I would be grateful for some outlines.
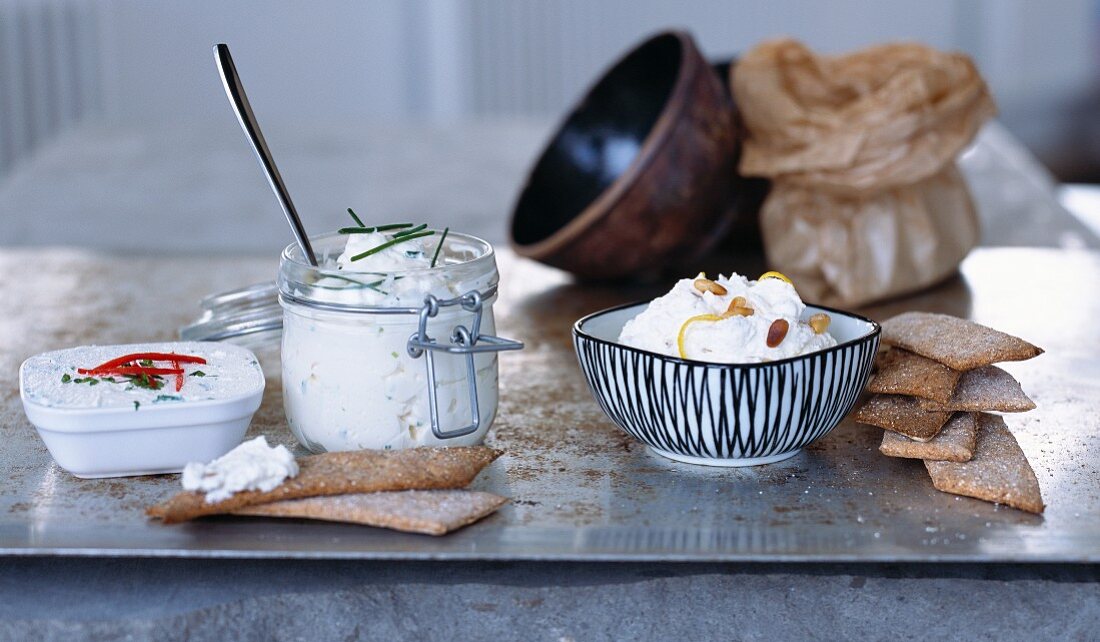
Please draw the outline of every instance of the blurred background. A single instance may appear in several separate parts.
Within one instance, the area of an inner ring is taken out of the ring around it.
[[[457,222],[498,242],[504,238],[506,217],[529,165],[567,108],[612,60],[648,34],[669,26],[689,29],[710,58],[726,59],[768,37],[792,35],[825,52],[841,52],[886,40],[915,40],[972,55],[992,88],[1005,129],[1048,170],[1051,183],[1100,183],[1100,0],[974,0],[872,1],[633,0],[513,2],[481,0],[268,1],[0,0],[0,245],[72,244],[134,252],[276,250],[289,240],[281,215],[230,111],[213,67],[211,44],[227,41],[282,173],[311,232],[343,225],[348,205],[378,220],[413,216],[441,226]],[[1056,192],[1062,204],[1082,213],[1083,229],[1051,237],[1051,244],[1092,245],[1094,194],[1085,188]],[[986,236],[989,242],[1016,243],[1007,231]]]

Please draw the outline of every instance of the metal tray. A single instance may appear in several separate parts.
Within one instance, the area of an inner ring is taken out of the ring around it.
[[[527,341],[525,352],[502,355],[502,401],[489,443],[507,450],[474,484],[510,497],[513,502],[494,516],[440,539],[347,525],[248,518],[214,518],[172,527],[146,520],[142,510],[178,489],[177,476],[82,481],[56,467],[21,411],[15,374],[20,359],[36,351],[83,343],[169,338],[202,294],[270,275],[270,260],[125,259],[36,250],[32,271],[29,252],[0,251],[0,301],[21,301],[0,325],[0,553],[11,555],[163,556],[170,557],[569,560],[937,561],[1100,561],[1100,351],[1100,255],[1044,250],[982,250],[965,261],[961,276],[922,295],[863,311],[879,319],[905,309],[929,309],[967,316],[1025,337],[1048,349],[1038,360],[1008,366],[1040,408],[1006,418],[1038,474],[1048,509],[1041,517],[934,490],[920,461],[888,459],[878,453],[879,430],[847,422],[794,458],[778,464],[745,469],[711,469],[673,463],[652,454],[618,430],[602,415],[582,380],[569,342],[570,322],[589,311],[654,294],[653,288],[576,286],[560,273],[501,253],[504,289],[497,309],[500,333]],[[273,384],[251,430],[292,445],[283,421],[278,381]]]

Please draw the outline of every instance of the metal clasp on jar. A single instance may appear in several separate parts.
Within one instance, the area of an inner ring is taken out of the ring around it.
[[[415,359],[425,354],[427,371],[431,429],[437,439],[455,438],[476,432],[481,424],[476,378],[474,354],[523,349],[523,343],[495,336],[480,334],[480,327],[483,311],[483,298],[480,292],[474,290],[455,298],[442,300],[429,294],[419,312],[418,331],[411,336],[407,344],[408,354]],[[440,416],[438,404],[434,363],[434,351],[465,356],[471,413],[471,423],[460,428],[444,431],[440,425]],[[441,344],[427,334],[428,320],[436,316],[440,309],[457,305],[469,312],[475,313],[471,329],[459,324],[452,331],[449,343]]]

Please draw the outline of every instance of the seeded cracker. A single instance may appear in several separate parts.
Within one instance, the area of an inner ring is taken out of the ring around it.
[[[1035,403],[1025,394],[1020,385],[1009,373],[995,366],[987,366],[963,373],[955,392],[947,403],[942,404],[922,399],[919,403],[924,410],[942,410],[975,412],[984,411],[1007,412],[1024,412],[1036,408]]]
[[[927,441],[937,435],[951,416],[952,412],[934,411],[925,411],[920,408],[918,400],[913,397],[894,395],[875,394],[854,415],[855,421],[876,426],[888,430],[900,433],[918,441]]]
[[[879,449],[885,455],[893,457],[960,462],[968,461],[972,458],[977,439],[978,427],[975,413],[956,413],[944,426],[935,437],[926,442],[917,441],[891,431],[884,431],[882,442]]]
[[[882,355],[878,361],[878,370],[867,387],[868,392],[879,393],[909,395],[944,403],[950,400],[962,373],[935,361],[900,348],[895,348]]]
[[[941,461],[924,461],[935,488],[944,492],[972,497],[1013,507],[1033,513],[1043,513],[1044,507],[1037,478],[1020,447],[1000,416],[981,413],[979,417],[979,434],[975,454],[969,462],[961,463]]]
[[[882,341],[890,346],[900,347],[941,363],[953,369],[965,371],[999,362],[1025,360],[1040,355],[1043,350],[1021,339],[970,321],[947,315],[923,312],[907,312],[882,322]]]
[[[310,519],[358,524],[431,535],[442,535],[477,521],[494,512],[509,500],[503,497],[485,492],[461,490],[403,491],[353,494],[288,500],[238,509],[232,513],[238,515]]]
[[[179,493],[166,502],[149,508],[146,513],[169,523],[189,520],[203,515],[224,514],[248,506],[298,498],[384,491],[408,490],[455,489],[467,486],[484,467],[501,455],[501,451],[481,446],[474,447],[424,448],[390,451],[369,450],[327,453],[298,458],[299,474],[270,491],[245,491],[237,493],[222,502],[206,503],[202,492],[187,491]]]

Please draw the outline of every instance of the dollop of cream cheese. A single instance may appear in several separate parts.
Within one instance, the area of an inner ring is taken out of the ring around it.
[[[358,260],[351,260],[357,255],[394,240],[390,234],[375,232],[364,234],[349,234],[343,253],[336,259],[339,269],[350,272],[391,272],[430,267],[432,254],[439,239],[437,234],[400,242]]]
[[[298,474],[299,468],[293,456],[284,445],[270,447],[264,436],[259,436],[238,446],[221,457],[207,464],[197,462],[187,463],[182,474],[182,485],[185,490],[206,492],[205,501],[211,503],[223,501],[238,492],[249,490],[269,491]]]
[[[624,325],[619,338],[619,343],[669,356],[680,357],[678,339],[681,329],[688,320],[699,315],[717,315],[722,319],[695,321],[687,327],[684,337],[684,356],[689,359],[717,363],[749,363],[771,361],[809,353],[836,345],[836,340],[827,332],[818,334],[805,322],[801,320],[806,307],[791,284],[776,277],[753,281],[735,273],[728,277],[720,276],[715,281],[727,291],[721,295],[701,291],[694,286],[695,278],[682,279],[666,294],[652,301],[644,311]],[[769,327],[778,319],[785,319],[789,325],[788,333],[776,347],[767,346]],[[731,302],[738,296],[743,297],[753,312],[752,316],[726,315]]]

